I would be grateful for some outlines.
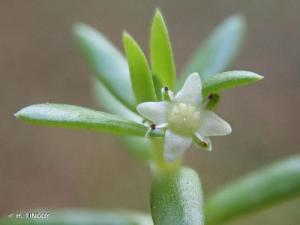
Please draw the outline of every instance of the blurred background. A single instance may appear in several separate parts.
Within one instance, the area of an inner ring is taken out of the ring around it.
[[[71,28],[74,23],[80,21],[90,24],[104,33],[121,49],[121,33],[125,29],[137,38],[147,52],[149,25],[154,10],[158,5],[166,17],[174,49],[178,72],[199,42],[204,40],[213,28],[229,15],[236,13],[244,13],[248,22],[248,38],[241,55],[232,69],[242,69],[254,71],[265,76],[264,80],[253,86],[224,91],[218,113],[233,126],[233,134],[225,138],[214,138],[214,149],[212,153],[190,150],[185,158],[185,162],[201,173],[206,195],[213,192],[217,187],[250,171],[276,160],[298,152],[300,102],[299,98],[300,70],[300,50],[299,46],[300,28],[300,1],[292,0],[252,0],[248,1],[230,0],[168,0],[161,1],[139,0],[108,1],[100,0],[54,0],[50,1],[28,0],[0,0],[0,7],[0,169],[0,215],[30,208],[74,208],[127,208],[149,211],[149,196],[150,176],[146,168],[139,165],[127,155],[117,138],[112,135],[51,128],[36,127],[22,123],[13,117],[13,113],[22,107],[33,103],[52,102],[75,104],[93,108],[97,107],[90,90],[90,71],[74,45],[71,32]],[[256,216],[251,215],[229,224],[268,224],[276,225],[287,224],[291,225],[298,224],[300,220],[300,198],[261,212]]]

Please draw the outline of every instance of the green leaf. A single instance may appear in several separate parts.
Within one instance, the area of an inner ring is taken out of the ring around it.
[[[163,86],[161,82],[157,76],[158,75],[152,74],[153,82],[155,88],[156,94],[157,97],[159,101],[162,100],[162,94],[161,89],[162,91]]]
[[[106,111],[123,117],[129,120],[134,121],[140,124],[143,120],[141,117],[129,110],[110,94],[101,83],[97,80],[93,78],[92,84],[94,96],[100,106]],[[152,146],[149,139],[144,137],[128,136],[124,136],[120,138],[126,145],[128,153],[136,159],[144,163],[149,162],[153,156]]]
[[[198,175],[194,170],[187,168],[182,168],[178,170],[165,172],[164,174],[159,174],[154,177],[151,189],[151,207],[152,217],[155,225],[204,225],[204,217],[202,207],[203,201],[201,184]]]
[[[212,75],[222,72],[228,68],[236,57],[237,53],[241,46],[245,36],[246,25],[245,21],[243,17],[239,15],[235,15],[228,18],[220,25],[213,32],[204,43],[204,44],[199,47],[190,59],[187,64],[180,76],[180,85],[184,85],[183,84],[188,75],[194,72],[198,72],[201,76],[202,80],[206,80],[208,78]]]
[[[265,168],[257,171],[233,183],[229,184],[208,199],[205,210],[208,225],[216,225],[233,219],[237,217],[266,207],[300,194],[300,154],[279,162]]]
[[[44,104],[40,104],[28,106],[22,109],[14,115],[25,122],[38,125],[55,126],[60,127],[82,129],[105,132],[116,134],[142,136],[144,136],[148,128],[143,125],[123,118],[118,116],[81,107],[72,105],[58,104],[53,104],[48,103]],[[151,136],[163,135],[157,131],[151,132]]]
[[[142,50],[138,44],[126,31],[123,35],[123,42],[124,48],[126,53],[129,66],[131,81],[133,89],[137,103],[140,103],[150,101],[156,101],[156,96],[155,89],[153,84],[152,75],[146,58]]]
[[[73,32],[75,39],[87,62],[96,76],[105,86],[112,94],[115,97],[127,107],[134,111],[135,111],[135,104],[134,93],[133,95],[129,74],[128,65],[122,54],[111,44],[109,40],[104,37],[101,33],[90,27],[86,25],[82,24],[78,24],[74,26]]]
[[[150,216],[146,214],[131,212],[121,212],[95,211],[73,210],[53,211],[45,210],[41,210],[41,212],[49,212],[49,217],[46,219],[28,219],[24,218],[12,219],[13,218],[3,219],[5,218],[0,219],[0,225],[97,225],[153,225],[153,223]]]
[[[136,113],[130,110],[123,104],[114,97],[101,82],[93,77],[92,78],[91,80],[92,84],[92,88],[93,96],[97,102],[100,107],[105,111],[113,114],[121,116],[126,119],[137,122],[138,123],[142,123],[143,119],[142,117],[141,117]]]
[[[263,76],[257,74],[252,72],[246,71],[227,71],[229,72],[225,72],[214,75],[203,81],[203,95],[205,96],[209,94],[210,93],[218,92],[224,89],[229,88],[233,88],[239,86],[250,84],[260,80],[263,79]]]
[[[176,72],[171,43],[170,42],[166,24],[162,15],[158,9],[154,16],[151,28],[150,43],[150,47],[151,59],[152,69],[153,73],[157,75],[161,81],[164,86],[168,86],[170,89],[174,90],[176,86]]]

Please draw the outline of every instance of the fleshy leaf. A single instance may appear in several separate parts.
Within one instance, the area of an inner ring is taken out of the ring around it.
[[[187,168],[182,168],[178,170],[167,171],[162,174],[157,174],[154,178],[151,188],[151,207],[152,217],[155,225],[204,225],[204,218],[202,206],[203,202],[202,190],[201,183],[197,174],[194,170]]]
[[[162,100],[162,91],[161,93],[163,86],[161,82],[158,77],[154,74],[152,74],[153,83],[155,88],[156,94],[158,100]]]
[[[126,119],[137,122],[138,123],[142,123],[143,119],[142,117],[141,117],[136,113],[130,110],[114,97],[101,82],[93,77],[92,77],[91,81],[92,83],[92,87],[93,95],[99,106],[105,111],[116,115],[121,116]]]
[[[154,16],[151,28],[150,43],[150,48],[151,60],[152,70],[155,75],[157,75],[161,82],[164,86],[168,86],[170,89],[174,90],[176,83],[176,72],[172,48],[169,37],[168,30],[161,12],[157,10]]]
[[[228,68],[231,64],[235,58],[241,46],[245,36],[246,25],[245,21],[243,17],[239,15],[233,15],[225,20],[222,24],[217,27],[214,31],[207,39],[196,51],[188,62],[186,67],[183,70],[180,77],[180,85],[182,85],[189,74],[194,72],[198,72],[201,76],[202,80],[206,80],[208,78],[212,75],[222,72]]]
[[[76,41],[86,60],[93,72],[96,76],[105,86],[112,94],[115,97],[127,107],[134,111],[135,111],[135,101],[134,96],[131,85],[129,74],[128,64],[122,54],[111,44],[109,40],[105,38],[102,34],[91,27],[87,25],[82,24],[78,24],[74,26],[73,31]]]
[[[233,88],[239,86],[250,84],[260,80],[263,79],[263,76],[257,74],[252,72],[246,71],[230,71],[226,72],[220,73],[210,77],[203,82],[203,95],[206,96],[211,93],[219,92],[220,91],[224,89],[231,88]]]
[[[281,161],[249,175],[233,183],[227,185],[209,198],[206,204],[206,224],[213,225],[221,224],[237,217],[266,207],[300,194],[300,155],[296,155],[288,159]]]
[[[53,126],[69,128],[84,129],[96,131],[106,132],[110,133],[123,135],[144,136],[148,128],[143,125],[123,118],[118,116],[81,107],[72,105],[58,104],[53,104],[47,103],[45,104],[38,104],[25,107],[15,114],[17,118],[25,122],[38,125]],[[154,136],[159,135],[159,132],[150,132],[150,136]]]
[[[138,44],[126,31],[123,35],[123,42],[124,48],[126,53],[129,66],[131,81],[133,89],[137,103],[145,102],[150,101],[156,101],[156,95],[151,73],[146,57]]]
[[[45,216],[48,211],[49,215],[48,218],[43,219],[29,218],[24,218],[26,216],[24,212],[23,218],[5,218],[0,219],[0,225],[96,225],[94,224],[101,225],[153,225],[153,223],[150,216],[146,214],[126,211],[122,212],[99,211],[69,210],[56,211],[50,210],[39,210],[37,211],[41,216],[43,212]],[[32,212],[36,212],[36,210],[31,210]]]

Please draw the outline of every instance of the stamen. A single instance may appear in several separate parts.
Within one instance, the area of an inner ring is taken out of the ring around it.
[[[156,125],[154,124],[150,124],[149,128],[146,133],[145,136],[147,138],[151,137],[150,136],[150,132],[156,129]]]
[[[207,99],[204,103],[205,108],[208,110],[213,110],[217,105],[220,99],[220,96],[216,93],[212,93],[208,95]]]
[[[202,145],[206,148],[208,147],[208,143],[204,141],[202,141]]]
[[[165,101],[172,101],[174,99],[174,95],[172,91],[170,91],[170,89],[166,86],[161,89],[162,95],[162,99]]]
[[[209,140],[205,140],[203,137],[196,135],[194,135],[193,138],[194,143],[195,143],[199,146],[205,149],[208,149],[209,145]]]
[[[151,130],[155,130],[156,129],[156,125],[155,124],[151,124],[150,126]]]

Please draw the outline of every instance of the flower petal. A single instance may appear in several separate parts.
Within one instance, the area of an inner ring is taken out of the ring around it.
[[[203,124],[200,130],[197,131],[198,134],[204,137],[211,136],[222,136],[230,134],[232,131],[231,127],[227,122],[222,119],[216,114],[213,112],[209,111],[205,111],[204,115]]]
[[[202,102],[202,85],[200,77],[198,73],[192,73],[187,79],[184,84],[181,90],[176,94],[175,99],[176,101],[181,102],[198,105],[199,104]]]
[[[164,157],[166,161],[173,161],[179,158],[183,153],[183,152],[189,148],[192,142],[192,138],[178,135],[170,130],[168,129],[165,134],[164,151]]]
[[[208,151],[212,151],[212,146],[210,138],[202,136],[198,133],[195,133],[194,137],[193,135],[193,140],[196,145],[196,146],[200,147],[200,148]]]
[[[137,110],[142,116],[156,124],[159,124],[166,123],[167,110],[168,106],[171,103],[165,102],[146,102],[142,103],[137,106]]]

